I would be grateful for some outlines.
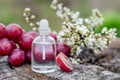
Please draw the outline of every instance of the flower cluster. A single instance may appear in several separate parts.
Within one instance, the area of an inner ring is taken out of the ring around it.
[[[36,19],[35,15],[31,15],[30,11],[31,13],[31,9],[29,8],[25,8],[23,15],[24,16],[27,23],[29,23],[29,26],[32,27],[33,31],[37,31],[39,26],[39,22],[35,22],[35,17]]]
[[[101,26],[104,20],[104,19],[101,14],[98,10],[99,9],[95,9],[92,11],[92,15],[88,18],[81,18],[80,16],[80,12],[74,12],[69,9],[70,8],[65,7],[64,8],[62,3],[58,3],[58,1],[57,0],[53,0],[51,6],[55,11],[56,9],[56,15],[62,19],[63,21],[62,26],[62,30],[59,32],[58,37],[60,41],[65,42],[70,45],[72,50],[71,51],[71,56],[73,57],[78,56],[76,57],[80,56],[81,52],[82,52],[83,48],[88,48],[93,50],[95,54],[98,54],[110,44],[111,40],[112,39],[116,37],[116,32],[115,34],[116,29],[107,29],[105,26],[100,33],[96,33],[95,30],[95,28]],[[79,59],[78,61],[80,61]]]

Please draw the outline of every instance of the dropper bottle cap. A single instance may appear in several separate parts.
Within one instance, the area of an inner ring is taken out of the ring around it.
[[[43,19],[40,21],[39,28],[40,35],[49,35],[49,34],[51,31],[49,27],[49,22],[45,19]]]

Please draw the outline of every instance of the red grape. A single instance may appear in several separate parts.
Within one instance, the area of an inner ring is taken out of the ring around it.
[[[65,54],[67,56],[69,56],[71,51],[71,47],[68,45],[64,43],[58,43],[57,46],[57,54],[59,54],[61,52]]]
[[[13,49],[17,48],[16,43],[12,41],[10,41],[11,45],[12,45],[12,49]]]
[[[0,56],[4,56],[9,55],[12,50],[12,45],[8,39],[6,38],[4,38],[0,40]]]
[[[73,69],[73,65],[69,58],[63,53],[62,52],[58,54],[56,58],[56,61],[58,65],[63,71],[67,72],[71,72]]]
[[[6,32],[5,25],[1,23],[0,24],[0,38],[6,37],[5,36]]]
[[[31,50],[30,50],[28,51],[27,51],[26,55],[26,59],[28,63],[31,63]]]
[[[38,33],[38,32],[31,31],[26,34],[28,34],[32,36],[34,40],[39,34]]]
[[[22,28],[22,33],[25,34],[27,32],[23,29]]]
[[[52,31],[49,35],[50,36],[56,41],[57,41],[57,38],[56,33],[55,35]]]
[[[28,34],[22,34],[20,38],[19,45],[21,49],[26,50],[30,50],[32,45],[33,37]]]
[[[18,50],[17,48],[13,50],[8,58],[8,63],[9,61],[10,65],[17,67],[17,66],[21,66],[25,61],[25,54],[23,50],[19,49]]]
[[[22,35],[23,31],[22,29],[18,24],[12,23],[13,24],[9,24],[6,28],[6,37],[11,40],[15,42],[18,42],[19,41],[19,37]]]

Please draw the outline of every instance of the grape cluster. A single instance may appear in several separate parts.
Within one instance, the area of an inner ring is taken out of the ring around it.
[[[19,25],[14,23],[10,24],[7,26],[3,25],[5,24],[0,23],[0,56],[8,56],[8,63],[13,66],[18,67],[16,66],[20,66],[26,62],[29,63],[31,63],[31,48],[32,42],[34,39],[35,38],[39,35],[37,32],[29,31],[31,32],[25,32],[25,30]]]

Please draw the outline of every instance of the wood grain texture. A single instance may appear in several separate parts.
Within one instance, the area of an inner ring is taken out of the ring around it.
[[[43,74],[39,74],[35,73],[32,71],[31,70],[31,66],[28,64],[26,64],[20,67],[14,68],[10,68],[8,65],[7,61],[7,57],[0,57],[0,80],[58,80],[50,77],[48,77]]]
[[[46,74],[47,76],[56,78],[60,80],[120,80],[120,75],[116,73],[111,72],[101,67],[94,65],[89,64],[85,65],[74,65],[74,71],[69,73],[61,72],[63,71],[59,70],[52,74]]]
[[[55,72],[47,74],[39,74],[32,71],[31,70],[31,66],[28,64],[26,64],[20,67],[12,68],[9,67],[7,61],[7,57],[0,57],[0,80],[120,80],[120,39],[115,39],[109,47],[109,48],[102,52],[105,54],[109,53],[107,57],[105,57],[99,61],[101,61],[105,62],[99,65],[100,66],[91,64],[86,64],[74,65],[74,69],[73,72],[68,73],[64,72],[59,69],[58,68]]]

